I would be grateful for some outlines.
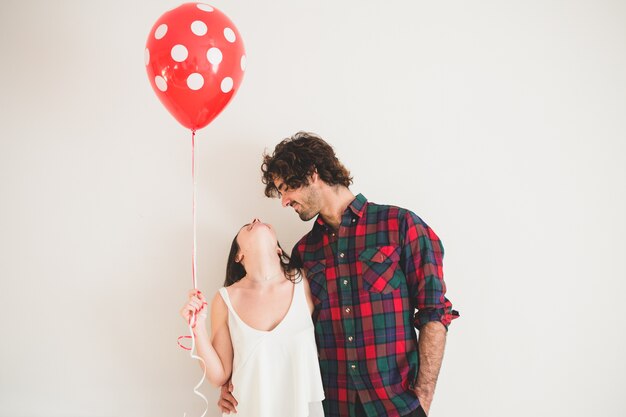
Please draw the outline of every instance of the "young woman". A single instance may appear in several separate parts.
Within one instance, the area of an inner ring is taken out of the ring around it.
[[[227,266],[225,283],[212,300],[210,336],[206,326],[208,305],[203,294],[197,290],[191,291],[187,302],[181,310],[182,316],[188,324],[196,313],[196,321],[193,328],[198,355],[205,361],[207,379],[215,386],[221,386],[231,379],[233,386],[233,396],[238,400],[236,416],[243,417],[323,417],[322,401],[324,397],[311,316],[313,306],[307,281],[300,270],[293,270],[288,267],[289,258],[282,250],[271,226],[254,219],[251,223],[243,226],[233,240]]]

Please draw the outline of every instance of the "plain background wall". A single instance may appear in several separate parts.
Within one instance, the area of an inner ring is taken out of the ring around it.
[[[622,416],[626,407],[626,336],[622,321],[626,246],[626,2],[614,0],[448,1],[219,1],[211,3],[232,18],[244,38],[249,62],[241,90],[222,114],[198,134],[199,287],[210,295],[221,286],[229,243],[239,227],[255,215],[274,224],[285,247],[290,247],[312,226],[263,195],[259,169],[262,152],[299,130],[315,131],[327,139],[356,178],[352,190],[376,202],[397,204],[414,210],[442,237],[446,250],[445,266],[448,295],[463,316],[450,327],[446,355],[431,416]],[[191,392],[200,376],[199,366],[175,342],[187,330],[178,312],[190,287],[191,215],[190,134],[164,110],[149,86],[144,66],[144,46],[151,26],[163,12],[180,4],[173,1],[1,1],[0,15],[0,415],[8,417],[71,416],[200,416],[204,403]],[[201,389],[212,400],[208,416],[217,416],[217,391],[205,383]]]

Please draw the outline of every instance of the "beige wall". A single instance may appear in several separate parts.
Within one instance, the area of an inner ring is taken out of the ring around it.
[[[239,226],[255,215],[274,224],[285,247],[290,247],[310,226],[262,195],[259,170],[261,152],[299,129],[314,131],[328,139],[356,178],[353,189],[373,201],[407,206],[422,216],[445,241],[448,295],[464,316],[452,325],[432,416],[617,416],[623,414],[626,346],[621,303],[625,292],[626,176],[626,6],[620,1],[313,1],[276,0],[272,1],[217,1],[213,4],[231,17],[244,37],[248,55],[247,75],[238,94],[222,115],[198,134],[199,285],[209,294],[221,285],[229,242]],[[190,135],[165,111],[150,88],[143,65],[145,40],[154,21],[177,1],[5,1],[0,6],[0,417],[145,416],[201,415],[203,403],[191,393],[200,369],[175,342],[187,329],[177,313],[190,286],[191,216]],[[205,384],[202,389],[212,401],[209,416],[218,416],[213,404],[217,392]]]

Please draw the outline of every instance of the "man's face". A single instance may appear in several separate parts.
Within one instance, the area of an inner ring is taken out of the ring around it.
[[[317,215],[320,211],[321,202],[318,190],[311,184],[294,189],[290,188],[282,179],[278,178],[274,180],[274,184],[278,191],[283,207],[291,206],[299,216],[301,220],[306,221],[310,220]]]

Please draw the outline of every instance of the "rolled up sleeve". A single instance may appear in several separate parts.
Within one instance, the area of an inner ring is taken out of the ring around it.
[[[452,308],[452,304],[446,297],[446,287],[443,275],[443,264],[444,248],[439,238],[429,226],[414,213],[407,211],[401,228],[404,238],[402,249],[401,263],[409,288],[411,300],[416,310],[414,317],[414,326],[419,329],[426,323],[436,321],[441,322],[447,329],[452,321],[460,316],[459,312]]]

